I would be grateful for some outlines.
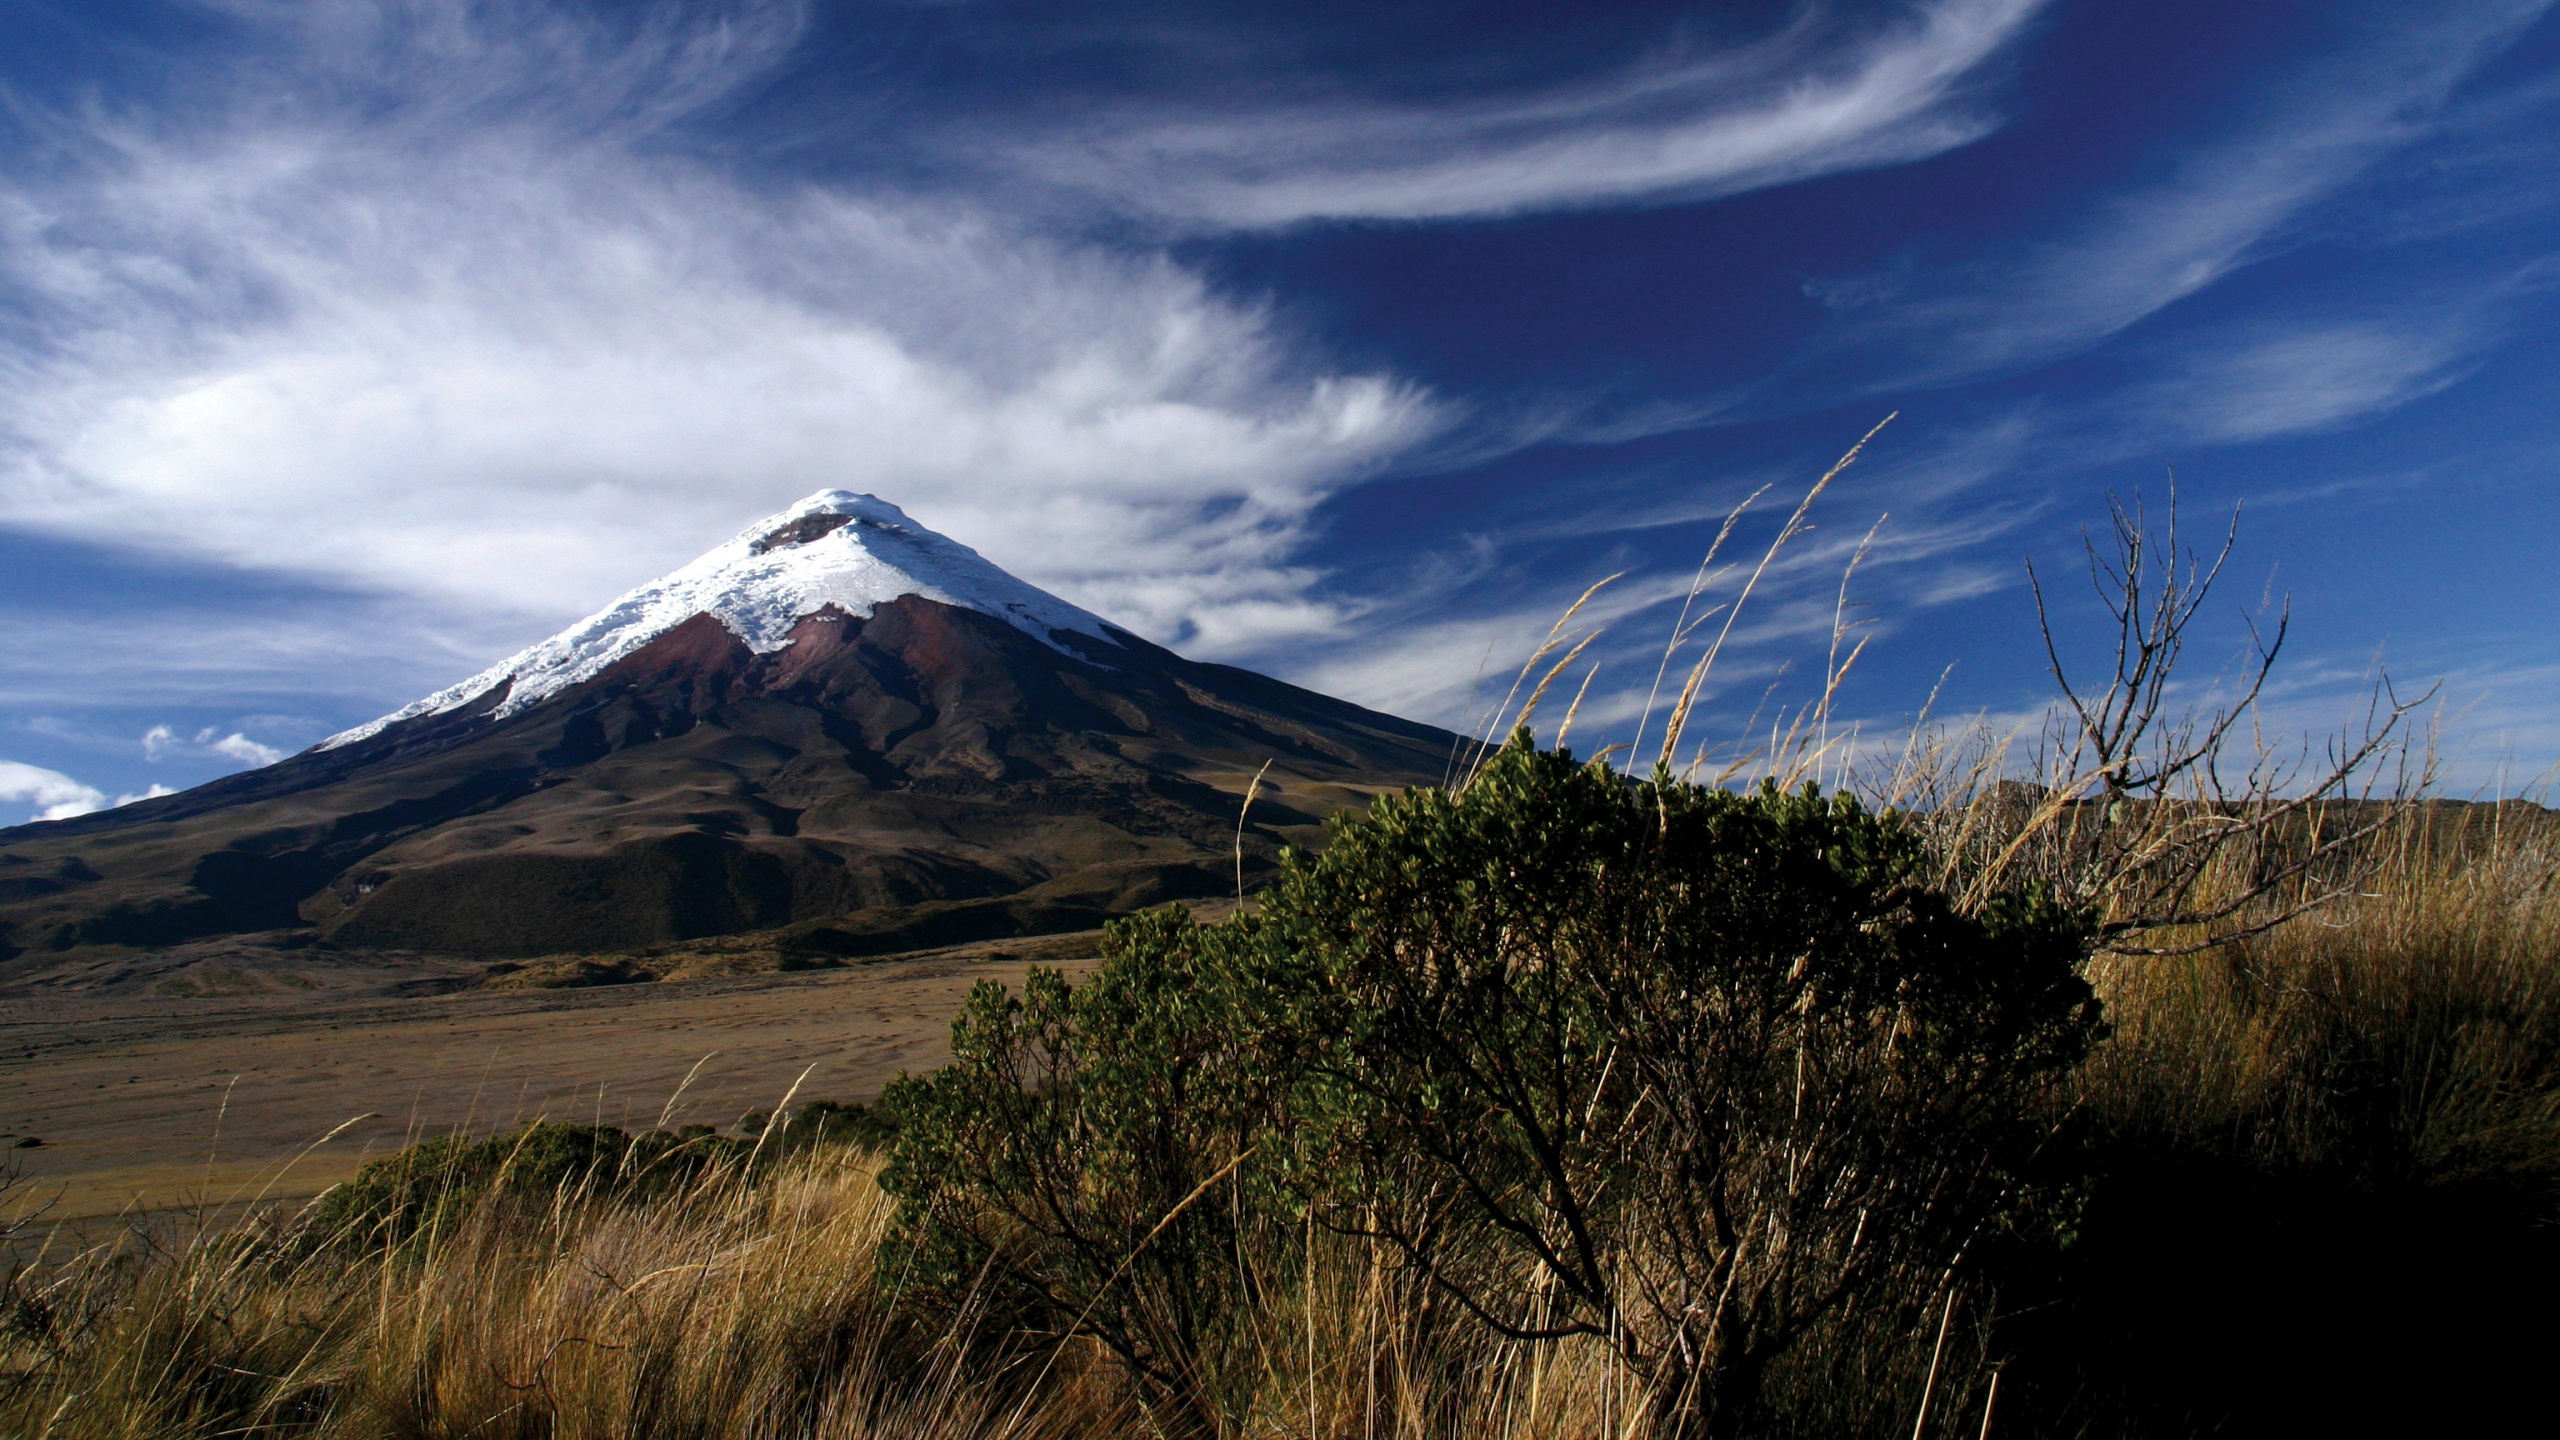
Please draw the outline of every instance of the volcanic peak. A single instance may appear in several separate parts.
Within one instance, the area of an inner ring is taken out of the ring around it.
[[[711,615],[754,654],[771,654],[792,644],[795,625],[831,607],[849,617],[869,618],[881,603],[910,594],[995,617],[1064,652],[1055,632],[1071,632],[1118,647],[1118,636],[1102,619],[1015,578],[967,547],[916,523],[895,505],[870,495],[832,489],[815,493],[669,575],[630,591],[596,614],[452,687],[323,741],[317,749],[334,749],[371,737],[394,723],[458,709],[508,686],[489,714],[502,720],[595,677],[697,615]]]

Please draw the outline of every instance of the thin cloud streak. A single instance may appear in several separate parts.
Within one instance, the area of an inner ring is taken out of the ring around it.
[[[2194,362],[2179,377],[2155,389],[2141,408],[2199,439],[2236,443],[2326,429],[2368,418],[2451,386],[2462,378],[2480,347],[2470,336],[2347,323],[2278,331]]]
[[[1602,667],[1575,726],[1589,749],[1621,722],[1632,729],[1679,608],[1695,577],[1696,559],[1652,565],[1616,551],[1594,554],[1583,570],[1521,596],[1520,567],[1501,555],[1579,536],[1530,518],[1483,539],[1492,554],[1464,573],[1452,572],[1446,590],[1401,612],[1365,613],[1317,659],[1292,668],[1291,679],[1370,705],[1468,732],[1482,726],[1525,660],[1584,585],[1616,569],[1628,572],[1576,616],[1576,636],[1598,626],[1609,632],[1583,655],[1572,684],[1595,663]],[[1704,693],[1710,711],[1732,698],[1748,705],[1784,670],[1814,675],[1833,631],[1844,570],[1864,545],[1849,599],[1857,632],[1884,638],[1927,609],[1980,596],[2017,580],[1956,559],[2030,518],[2031,506],[1976,506],[1961,515],[1938,514],[1926,507],[1884,521],[1870,539],[1864,499],[1845,496],[1823,505],[1816,524],[1779,555],[1759,581]],[[1730,541],[1706,582],[1691,620],[1729,602],[1793,500],[1766,500]],[[1960,444],[1907,461],[1905,489],[1922,490],[1935,461],[1952,459]],[[1694,664],[1707,635],[1698,635],[1671,662],[1675,676]],[[1711,533],[1732,504],[1693,516]],[[1561,702],[1542,714],[1541,731],[1550,733],[1563,714]],[[1412,613],[1447,617],[1416,622]]]
[[[2560,263],[2546,258],[2467,292],[2415,297],[2396,313],[2374,318],[2291,319],[2209,331],[2182,338],[2187,357],[2166,378],[2133,388],[2124,401],[2126,411],[2161,432],[2213,443],[2242,443],[2354,425],[2454,386],[2512,334],[2518,313],[2560,286]]]
[[[1322,219],[1434,220],[1649,202],[1697,201],[1829,174],[1917,160],[1973,141],[1998,125],[1966,86],[2020,34],[2045,0],[1940,0],[1884,33],[1844,37],[1827,33],[1816,10],[1768,40],[1703,57],[1661,59],[1617,76],[1533,95],[1409,108],[1342,100],[1181,119],[1150,113],[1077,129],[1052,142],[996,137],[1023,183],[1084,190],[1118,209],[1211,228],[1260,229]]]
[[[480,655],[504,649],[532,621],[521,615],[477,627],[449,625],[409,604],[342,601],[304,613],[188,614],[176,625],[166,612],[121,612],[84,616],[0,610],[0,710],[37,715],[79,714],[102,709],[209,710],[238,714],[246,704],[324,717],[376,713],[469,671]],[[315,718],[309,736],[315,740],[335,727]],[[121,728],[118,745],[131,747],[134,730]]]
[[[1836,314],[1802,363],[1897,357],[1882,376],[1864,382],[1865,391],[1946,385],[2012,372],[2096,345],[2271,252],[2285,228],[2386,154],[2426,134],[2456,87],[2550,10],[2550,0],[2505,0],[2432,12],[2426,21],[2367,36],[2363,46],[2278,92],[2261,124],[2182,163],[2171,180],[2110,199],[2073,233],[1999,260],[1918,273],[1893,270],[1809,286]]]

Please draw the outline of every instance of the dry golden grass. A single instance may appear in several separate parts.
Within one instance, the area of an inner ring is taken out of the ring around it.
[[[186,1000],[77,992],[6,1000],[11,1049],[0,1057],[0,1128],[42,1137],[41,1149],[7,1150],[18,1136],[0,1133],[0,1156],[23,1166],[25,1190],[55,1202],[47,1217],[103,1233],[129,1212],[266,1198],[299,1202],[350,1176],[362,1162],[429,1134],[498,1128],[538,1116],[645,1128],[654,1123],[732,1124],[747,1109],[766,1109],[814,1062],[804,1093],[851,1100],[872,1094],[899,1072],[932,1069],[946,1056],[950,1015],[979,978],[1018,985],[1031,959],[1079,974],[1099,947],[1083,937],[1044,956],[1030,947],[963,947],[853,968],[554,991],[475,988],[434,996],[380,994],[360,961],[321,971],[333,984],[304,994]],[[690,1073],[694,1078],[664,1122],[659,1111]],[[356,1118],[325,1146],[311,1142]]]
[[[1081,1347],[1035,1353],[969,1320],[926,1325],[897,1307],[894,1277],[875,1273],[890,1210],[858,1152],[826,1151],[799,1158],[751,1188],[724,1172],[682,1195],[634,1208],[563,1194],[548,1209],[484,1205],[455,1227],[390,1258],[308,1250],[287,1212],[271,1212],[164,1249],[140,1237],[72,1256],[44,1256],[18,1274],[0,1367],[0,1433],[51,1440],[271,1435],[362,1437],[1007,1437],[1142,1435],[1155,1429],[1108,1367]],[[1374,1255],[1319,1236],[1313,1306],[1295,1293],[1276,1299],[1251,1330],[1255,1401],[1239,1435],[1601,1437],[1631,1434],[1645,1398],[1599,1344],[1515,1350],[1459,1328],[1399,1291]]]
[[[872,1259],[887,1213],[867,1171],[840,1155],[816,1155],[747,1188],[727,1173],[645,1208],[593,1203],[567,1193],[545,1210],[486,1204],[452,1229],[393,1255],[350,1256],[297,1244],[287,1214],[200,1235],[174,1251],[137,1243],[40,1264],[20,1280],[0,1432],[49,1437],[299,1434],[315,1436],[936,1436],[1002,1433],[1013,1357],[966,1334],[912,1341],[874,1281]],[[1039,1414],[1011,1433],[1055,1434]]]
[[[2358,893],[2270,932],[2187,957],[2103,956],[2092,967],[2116,1033],[2086,1068],[2082,1098],[2115,1131],[2135,1130],[2284,1169],[2345,1170],[2370,1183],[2442,1183],[2499,1177],[2518,1183],[2547,1182],[2560,1168],[2560,817],[2531,804],[2405,807],[2374,840],[2374,862]]]

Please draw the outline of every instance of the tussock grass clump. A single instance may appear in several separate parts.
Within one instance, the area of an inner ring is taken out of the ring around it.
[[[2113,1127],[2284,1172],[2328,1175],[2363,1188],[2491,1183],[2531,1191],[2560,1181],[2560,857],[2560,818],[2534,805],[2414,806],[2377,839],[2377,862],[2364,890],[2304,922],[2168,963],[2112,956],[2093,971],[2118,1032],[2084,1077],[2084,1098]]]
[[[476,1210],[497,1205],[554,1212],[610,1200],[627,1206],[689,1193],[715,1175],[731,1175],[820,1146],[876,1147],[895,1133],[888,1120],[866,1106],[812,1100],[776,1119],[754,1110],[742,1118],[741,1136],[723,1136],[707,1124],[632,1133],[607,1125],[535,1122],[476,1139],[462,1133],[433,1137],[366,1164],[351,1180],[328,1191],[296,1231],[305,1243],[330,1244],[362,1251],[451,1227]]]
[[[1036,1344],[973,1310],[928,1320],[901,1302],[897,1263],[882,1264],[893,1212],[864,1151],[814,1147],[743,1186],[734,1170],[638,1201],[596,1197],[565,1184],[547,1207],[491,1194],[398,1245],[363,1254],[297,1244],[300,1217],[274,1212],[169,1249],[139,1243],[46,1260],[13,1273],[0,1367],[0,1434],[60,1440],[204,1440],[248,1434],[306,1437],[814,1437],[818,1440],[1016,1440],[1165,1433],[1169,1420],[1095,1346]],[[1526,1352],[1457,1326],[1403,1283],[1381,1249],[1322,1235],[1296,1257],[1306,1288],[1272,1293],[1242,1315],[1237,1434],[1539,1437],[1626,1435],[1646,1396],[1604,1343],[1576,1342]]]
[[[2092,1183],[2079,1248],[2050,1288],[2044,1333],[2021,1340],[2049,1381],[2087,1387],[2076,1407],[2108,1417],[2123,1433],[2183,1433],[2215,1422],[2235,1429],[2438,1432],[2490,1426],[2542,1367],[2560,1329],[2535,1298],[2560,1283],[2560,848],[2560,814],[2513,804],[2407,806],[2375,838],[2374,863],[2358,894],[2293,923],[2191,957],[2103,957],[2092,970],[2115,1031],[2082,1068],[2076,1094],[2090,1125]]]
[[[268,1214],[252,1225],[202,1234],[179,1248],[102,1249],[23,1269],[13,1277],[0,1404],[0,1433],[57,1438],[279,1434],[318,1436],[954,1436],[992,1433],[1018,1391],[1004,1345],[967,1332],[916,1333],[875,1279],[874,1254],[889,1212],[857,1151],[811,1150],[746,1185],[736,1164],[707,1165],[688,1187],[602,1197],[582,1178],[563,1178],[544,1205],[498,1189],[436,1212],[401,1243],[363,1249],[299,1245],[310,1219]],[[1107,1395],[1079,1412],[1097,1420],[1111,1411]]]

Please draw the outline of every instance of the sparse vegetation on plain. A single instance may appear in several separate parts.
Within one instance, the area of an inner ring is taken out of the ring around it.
[[[1682,758],[1676,722],[1650,779],[1631,779],[1516,734],[1452,779],[1335,820],[1321,854],[1289,857],[1254,909],[1210,926],[1168,909],[1118,923],[1099,971],[977,989],[955,1026],[952,1065],[896,1084],[875,1111],[811,1106],[747,1135],[557,1126],[435,1141],[381,1162],[311,1208],[63,1255],[24,1220],[0,1313],[0,1432],[45,1437],[389,1436],[1464,1437],[2161,1435],[2461,1431],[2527,1394],[2556,1330],[2540,1307],[2560,1260],[2560,823],[2538,805],[2437,803],[2387,687],[2360,728],[2298,768],[2232,755],[2257,685],[2220,709],[2174,712],[2167,678],[2214,568],[2150,555],[2139,514],[2119,513],[2115,558],[2092,557],[2125,636],[2111,682],[2064,676],[2070,700],[2032,757],[1979,732],[1922,732],[1870,772],[1811,711],[1751,756]]]

